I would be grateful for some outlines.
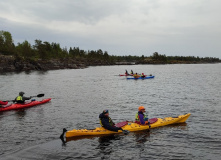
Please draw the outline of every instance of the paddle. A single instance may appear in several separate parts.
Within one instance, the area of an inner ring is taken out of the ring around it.
[[[30,96],[31,98],[36,97],[43,97],[45,95],[43,94],[39,94],[36,96]]]
[[[67,129],[65,128],[63,128],[63,131],[61,135],[60,136],[61,142],[62,140],[63,145],[65,145],[66,141],[64,139],[64,135],[67,131]]]
[[[122,130],[122,132],[126,135],[130,133],[130,131],[128,130]]]
[[[150,131],[151,126],[149,120],[148,123],[149,129]]]
[[[63,128],[63,131],[61,135],[60,136],[61,139],[64,139],[64,135],[67,131],[67,129],[65,128]]]

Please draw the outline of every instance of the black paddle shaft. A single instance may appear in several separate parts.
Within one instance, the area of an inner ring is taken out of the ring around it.
[[[33,97],[43,97],[45,95],[43,94],[39,94],[36,96],[30,96]]]

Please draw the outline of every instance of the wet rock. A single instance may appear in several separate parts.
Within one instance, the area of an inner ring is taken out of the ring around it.
[[[82,58],[76,59],[70,58],[56,59],[44,60],[40,59],[36,60],[30,59],[25,59],[20,57],[16,57],[7,55],[2,55],[0,52],[0,72],[5,72],[24,71],[40,70],[44,71],[48,70],[67,69],[82,69],[87,67],[88,66],[107,65],[109,65],[110,64],[104,61],[94,59],[89,61],[88,59]]]

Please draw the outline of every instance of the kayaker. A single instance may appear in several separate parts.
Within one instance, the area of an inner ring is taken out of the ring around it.
[[[128,71],[126,70],[125,69],[125,74],[128,75]]]
[[[2,105],[7,105],[9,103],[6,101],[1,101],[0,99],[0,107],[4,106]]]
[[[134,75],[133,74],[133,70],[131,70],[130,74]]]
[[[109,112],[108,110],[104,110],[99,116],[101,126],[108,130],[118,132],[118,130],[122,130],[123,132],[123,129],[118,127],[113,126],[116,124],[111,120],[111,118],[109,116]]]
[[[16,103],[24,103],[26,99],[27,100],[29,100],[33,97],[28,97],[22,96],[26,93],[22,92],[19,92],[19,96],[16,97],[15,100]]]
[[[147,125],[147,123],[150,127],[150,124],[148,120],[148,117],[144,114],[145,110],[145,107],[144,106],[140,106],[138,109],[138,111],[135,118],[135,123],[137,123],[143,125]]]
[[[146,77],[143,72],[141,75],[142,78]]]
[[[136,73],[132,76],[134,76],[134,78],[139,78],[141,76]]]

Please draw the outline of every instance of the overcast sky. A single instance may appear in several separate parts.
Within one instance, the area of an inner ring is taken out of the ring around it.
[[[170,56],[188,56],[211,57],[221,58],[221,8],[221,0],[0,0],[0,30],[9,31],[12,35],[15,44],[28,40],[32,45],[36,39],[44,41],[60,43],[61,47],[78,47],[84,50],[96,50],[101,49],[108,52],[109,55],[128,55],[149,56],[156,52]]]

